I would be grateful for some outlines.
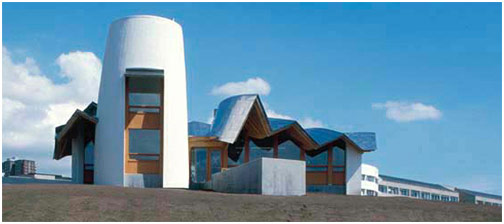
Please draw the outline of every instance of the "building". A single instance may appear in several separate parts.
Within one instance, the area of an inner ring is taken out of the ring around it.
[[[482,205],[502,206],[502,197],[498,195],[489,194],[480,192],[477,192],[469,190],[457,188],[454,189],[459,193],[460,202]]]
[[[7,160],[2,163],[2,172],[3,172],[5,176],[15,176],[26,175],[35,174],[36,172],[36,167],[35,162],[31,160],[27,160],[19,159],[17,160],[13,158],[8,158]]]
[[[143,186],[173,188],[189,188],[189,173],[181,170],[188,170],[189,164],[188,152],[186,80],[182,28],[172,20],[155,16],[140,15],[119,19],[111,24],[106,46],[98,99],[101,106],[96,108],[96,116],[77,110],[70,120],[57,132],[54,158],[58,159],[72,154],[72,178],[75,183],[83,183],[87,180],[97,184],[124,186]],[[92,174],[84,170],[92,171],[90,165],[86,165],[85,148],[93,142],[93,155]],[[87,172],[93,178],[85,177]]]
[[[318,191],[358,195],[360,194],[361,160],[363,154],[376,150],[375,134],[367,132],[353,133],[343,133],[323,128],[312,128],[304,129],[298,122],[291,120],[272,118],[267,117],[259,96],[255,94],[249,94],[229,97],[221,102],[216,111],[212,124],[207,124],[200,122],[189,122],[189,146],[191,162],[191,184],[194,188],[211,180],[212,174],[221,170],[238,166],[262,157],[298,160],[306,161],[306,183],[308,191]]]
[[[428,200],[440,201],[449,202],[459,202],[459,196],[458,192],[447,187],[438,184],[434,184],[428,183],[412,180],[400,178],[384,175],[380,175],[379,190],[379,196],[394,196],[414,198]]]
[[[54,160],[72,155],[72,182],[77,183],[91,183],[109,185],[137,187],[191,188],[199,189],[212,179],[212,175],[263,157],[278,158],[306,161],[306,173],[306,190],[319,191],[360,195],[361,159],[363,154],[376,150],[375,134],[367,132],[344,133],[322,128],[304,129],[297,121],[268,118],[259,96],[254,94],[233,96],[222,101],[215,112],[214,123],[187,122],[186,84],[182,27],[173,21],[165,18],[141,15],[123,18],[112,23],[107,41],[98,99],[99,104],[91,103],[84,111],[76,110],[67,123],[56,128]]]
[[[361,181],[361,195],[366,196],[378,196],[379,188],[378,184],[380,179],[379,178],[379,171],[376,167],[366,164],[362,164],[361,174],[362,172]]]
[[[362,184],[361,195],[387,197],[406,197],[416,199],[450,202],[459,202],[476,204],[487,205],[501,206],[501,196],[478,192],[437,184],[428,183],[419,181],[401,178],[380,174],[378,168],[374,166],[366,164],[362,164]],[[376,185],[378,189],[377,195],[373,193]]]

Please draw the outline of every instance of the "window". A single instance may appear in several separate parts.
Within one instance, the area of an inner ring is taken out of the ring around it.
[[[364,197],[366,190],[365,189],[361,189],[361,195],[363,195]]]
[[[400,191],[402,196],[409,196],[409,189],[402,189],[401,187]]]
[[[379,185],[379,191],[383,193],[387,193],[387,186],[383,185]]]
[[[389,194],[393,194],[398,195],[399,193],[399,188],[395,187],[390,187],[389,185],[388,192]]]
[[[445,202],[449,202],[450,198],[449,200],[449,196],[443,195],[441,195],[441,201]]]
[[[129,112],[138,113],[160,113],[161,102],[162,80],[158,77],[128,77],[128,100]]]
[[[420,196],[420,192],[415,190],[411,190],[411,197],[419,198]]]
[[[252,161],[256,159],[264,157],[273,158],[273,149],[269,147],[259,147],[254,144],[253,141],[250,141],[249,144],[250,148],[249,157],[249,161]]]
[[[339,167],[344,168],[340,170],[343,171],[345,167],[345,150],[339,147],[336,146],[331,149],[333,150],[332,157],[333,167]],[[337,172],[339,171],[334,170]]]
[[[196,148],[192,150],[191,151],[192,154],[191,159],[191,164],[190,168],[191,172],[191,181],[194,183],[205,183],[207,179],[206,177],[207,175],[207,150],[204,148]]]
[[[366,175],[362,175],[362,180],[365,180],[366,179]]]
[[[436,194],[432,194],[431,197],[432,201],[433,200],[439,201],[440,199],[440,195]]]
[[[211,174],[217,173],[221,171],[221,151],[219,150],[212,150],[210,153],[210,158]]]
[[[431,194],[426,192],[421,192],[421,198],[425,200],[430,200],[431,198]]]
[[[366,190],[366,195],[369,196],[377,196],[377,192],[376,192],[372,190]]]
[[[372,176],[367,176],[367,181],[371,182],[375,182],[375,180],[376,178]]]
[[[327,150],[323,152],[316,155],[317,156],[312,157],[308,155],[306,157],[306,170],[309,171],[319,171],[326,172],[328,168],[328,154]]]
[[[291,140],[284,142],[278,146],[278,158],[286,159],[299,160],[300,160],[301,152],[298,146],[293,143]]]
[[[450,196],[450,202],[458,202],[458,197]]]
[[[143,160],[159,160],[159,155],[161,146],[160,143],[160,131],[153,129],[129,129],[129,155],[130,159]]]

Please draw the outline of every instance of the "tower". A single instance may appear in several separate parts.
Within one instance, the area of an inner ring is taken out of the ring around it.
[[[95,152],[95,184],[143,187],[188,188],[189,176],[186,81],[183,40],[182,27],[174,21],[157,16],[139,15],[120,19],[112,23],[109,29],[99,91],[97,116],[99,120],[96,127]]]

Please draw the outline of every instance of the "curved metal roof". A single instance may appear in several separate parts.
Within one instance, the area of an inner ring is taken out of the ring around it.
[[[370,132],[359,132],[346,134],[336,131],[324,128],[313,128],[303,129],[295,120],[291,120],[274,118],[268,118],[258,94],[247,94],[243,95],[238,95],[230,97],[224,100],[219,104],[215,118],[210,131],[206,136],[216,136],[219,140],[230,144],[234,143],[243,129],[255,130],[256,134],[266,137],[270,136],[280,131],[286,130],[295,125],[297,131],[306,143],[313,150],[319,149],[326,144],[337,140],[341,138],[355,145],[362,151],[372,151],[376,150],[375,134]],[[251,121],[250,117],[256,119],[256,121]],[[246,127],[248,124],[250,127]]]

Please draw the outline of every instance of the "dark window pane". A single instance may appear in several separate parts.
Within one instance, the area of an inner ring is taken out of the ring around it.
[[[140,93],[160,93],[161,91],[161,87],[163,80],[162,78],[158,77],[129,77],[128,84],[129,92]]]
[[[207,154],[207,150],[204,148],[196,148],[192,150],[191,163],[191,181],[194,183],[202,183],[206,182],[206,170]]]
[[[159,113],[159,108],[140,108],[130,107],[129,112],[140,113]]]
[[[332,161],[333,165],[345,165],[345,150],[342,149],[338,147],[333,147],[333,156]]]
[[[140,129],[129,129],[129,153],[134,153],[159,154],[160,148],[160,130]]]
[[[244,163],[244,155],[245,153],[243,147],[236,147],[236,149],[239,154],[239,156],[237,160],[235,162],[229,155],[232,152],[228,151],[228,167],[229,166],[236,166],[240,165]]]
[[[250,156],[249,160],[252,161],[256,159],[264,157],[273,158],[273,149],[268,147],[264,148],[259,147],[255,145],[251,140],[250,143]]]
[[[160,106],[160,94],[154,93],[130,93],[128,97],[129,97],[129,105],[132,106]]]
[[[278,158],[286,159],[299,160],[300,160],[300,150],[291,140],[284,142],[278,146]]]
[[[328,155],[327,151],[325,151],[313,157],[306,155],[306,165],[328,165]]]
[[[211,174],[217,173],[221,171],[221,151],[212,150],[210,155],[211,163]]]
[[[327,171],[327,167],[313,167],[307,166],[306,169],[306,171],[319,171],[323,172],[321,171],[325,172]]]
[[[139,155],[131,154],[129,155],[130,159],[143,160],[159,160],[159,156],[153,156]]]
[[[344,172],[344,167],[333,167],[333,172]]]

